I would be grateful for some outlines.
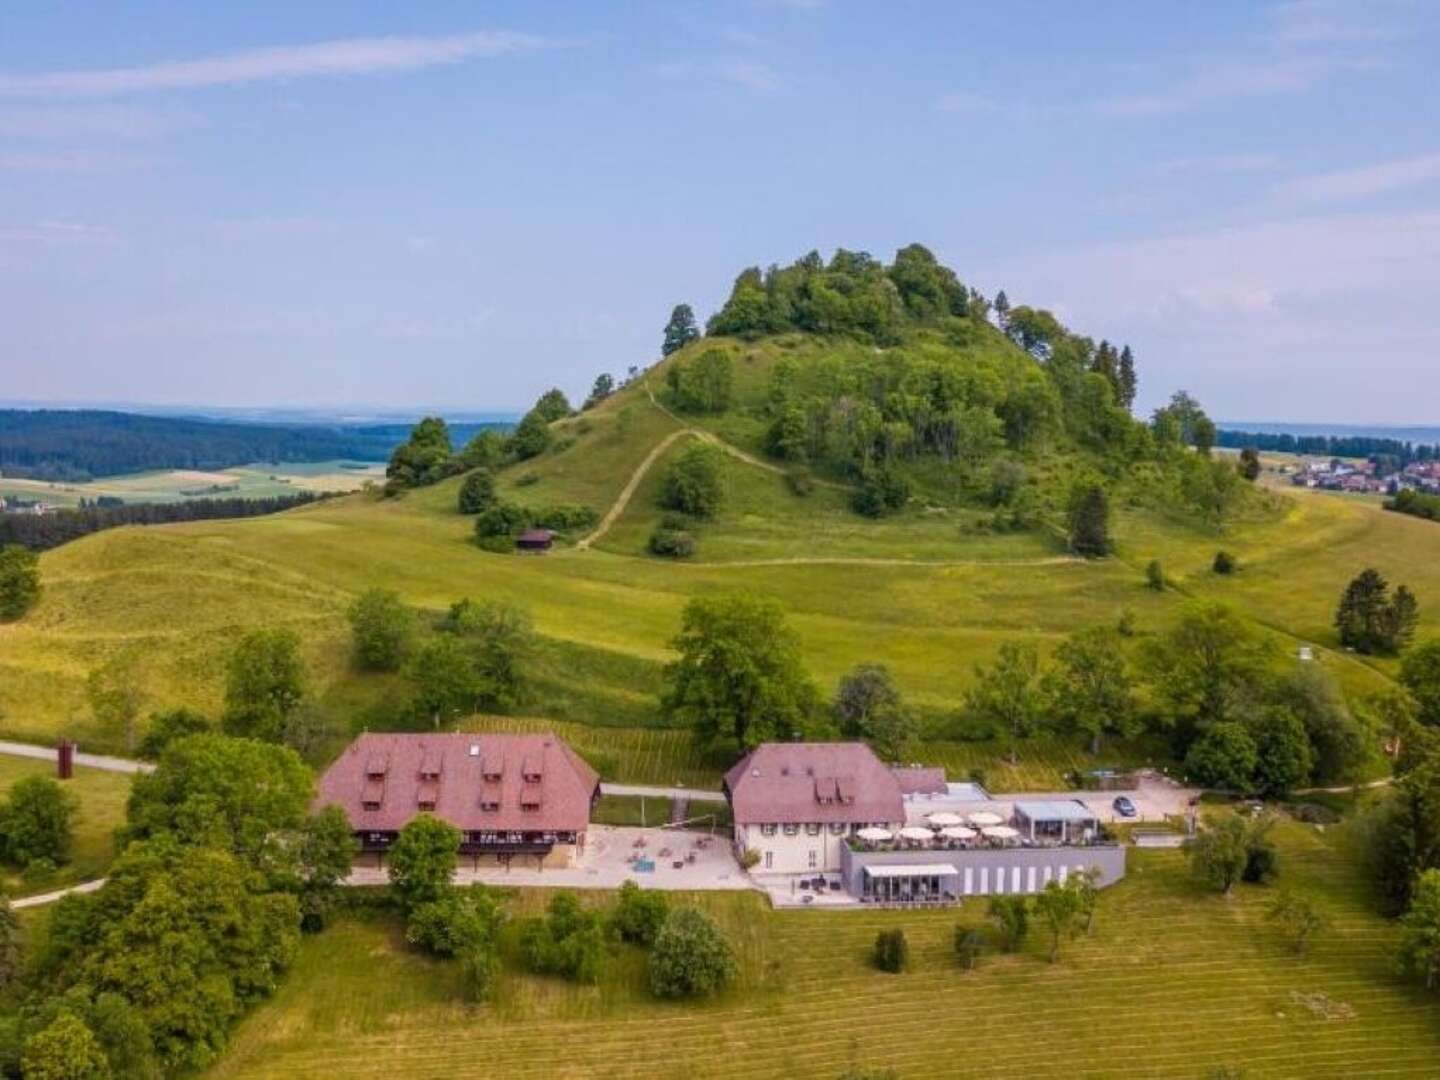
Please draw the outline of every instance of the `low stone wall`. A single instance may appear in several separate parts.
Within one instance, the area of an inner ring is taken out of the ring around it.
[[[970,849],[916,849],[858,852],[846,845],[842,851],[841,876],[846,890],[856,897],[864,894],[864,867],[945,864],[955,867],[958,873],[948,885],[959,897],[1004,894],[1031,894],[1041,891],[1050,880],[1064,880],[1071,874],[1093,869],[1098,871],[1097,886],[1103,888],[1121,879],[1125,873],[1126,849],[1121,845],[1104,844],[1088,846],[984,848]]]

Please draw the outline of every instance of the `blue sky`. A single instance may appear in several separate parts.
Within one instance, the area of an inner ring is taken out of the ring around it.
[[[736,271],[842,245],[889,257],[906,242],[923,241],[981,291],[1051,308],[1075,329],[1135,346],[1144,410],[1183,385],[1222,418],[1366,422],[1440,422],[1440,75],[1440,5],[1402,0],[1206,4],[721,0],[711,3],[76,3],[9,2],[0,18],[0,398],[58,402],[483,408],[524,405],[551,383],[581,397],[596,373],[650,361],[672,303],[687,299],[704,317],[722,300]]]

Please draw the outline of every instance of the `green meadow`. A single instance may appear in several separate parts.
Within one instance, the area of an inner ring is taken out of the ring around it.
[[[681,898],[709,909],[729,933],[741,961],[738,983],[717,1001],[691,1006],[657,1002],[647,994],[643,953],[625,946],[598,987],[524,975],[511,948],[493,1003],[478,1007],[463,1004],[454,965],[424,958],[405,946],[400,925],[385,918],[350,918],[304,942],[299,960],[276,995],[242,1023],[229,1053],[209,1074],[218,1078],[381,1076],[546,1078],[558,1075],[628,1078],[835,1076],[851,1066],[896,1069],[901,1076],[1083,1078],[1126,1076],[1198,1078],[1227,1067],[1248,1078],[1433,1077],[1440,1046],[1433,1003],[1392,973],[1395,928],[1372,914],[1339,830],[1285,823],[1276,831],[1285,882],[1313,899],[1334,923],[1304,958],[1295,957],[1263,914],[1275,890],[1243,885],[1230,900],[1199,888],[1178,851],[1134,851],[1126,880],[1104,893],[1093,934],[1065,943],[1058,964],[1048,964],[1039,928],[1017,955],[988,954],[973,973],[958,968],[952,947],[955,924],[981,925],[984,909],[974,901],[950,911],[776,912],[755,893],[701,894]],[[911,941],[912,969],[895,977],[869,967],[867,954],[878,930],[899,926]],[[546,894],[528,889],[511,900],[514,915],[540,908]],[[605,894],[585,893],[586,902],[606,902]]]
[[[404,690],[394,677],[361,676],[350,669],[345,609],[357,594],[376,585],[394,589],[417,608],[439,612],[460,596],[507,599],[528,606],[540,635],[525,715],[576,732],[605,731],[597,756],[617,767],[613,779],[713,781],[723,763],[697,761],[680,732],[665,731],[655,703],[671,641],[689,597],[740,586],[777,597],[786,605],[813,674],[825,688],[861,661],[883,661],[927,719],[926,755],[966,771],[973,767],[1028,786],[1047,786],[1084,754],[1040,742],[1011,770],[988,744],[948,743],[946,726],[973,674],[1006,640],[1032,641],[1046,652],[1076,627],[1131,617],[1137,636],[1163,628],[1189,595],[1226,600],[1277,638],[1288,652],[1308,643],[1353,697],[1384,687],[1395,666],[1338,651],[1330,618],[1348,578],[1371,564],[1421,597],[1422,636],[1440,629],[1440,535],[1433,523],[1385,513],[1372,504],[1304,491],[1271,493],[1268,508],[1215,533],[1128,499],[1116,504],[1117,555],[1097,562],[1071,558],[1048,532],[992,533],[977,512],[926,498],[896,517],[871,522],[849,511],[844,488],[822,484],[807,496],[794,495],[776,467],[758,459],[758,434],[743,416],[693,424],[676,420],[638,385],[559,425],[553,449],[500,475],[505,496],[529,504],[581,503],[613,515],[588,548],[560,547],[542,558],[485,553],[472,544],[472,520],[455,512],[459,477],[388,500],[362,493],[269,517],[111,530],[44,553],[42,601],[23,621],[0,626],[0,731],[45,742],[66,731],[94,749],[115,749],[114,738],[92,728],[83,691],[86,674],[118,652],[130,653],[150,710],[183,704],[218,711],[225,659],[241,634],[258,626],[292,626],[303,637],[317,702],[331,720],[337,743],[358,727],[389,723]],[[729,497],[718,519],[698,526],[698,557],[679,563],[646,555],[644,543],[661,514],[655,500],[665,461],[686,439],[725,437]],[[1145,587],[1142,570],[1150,559],[1161,559],[1172,587],[1162,594]],[[1209,565],[1222,546],[1241,560],[1238,574],[1217,577]],[[1140,748],[1116,747],[1107,758],[1144,761]]]

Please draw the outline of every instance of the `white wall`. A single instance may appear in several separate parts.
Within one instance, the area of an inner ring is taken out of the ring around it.
[[[822,824],[818,835],[812,835],[806,825],[795,826],[795,835],[786,835],[786,826],[776,825],[772,835],[766,835],[762,825],[735,826],[736,853],[742,854],[746,850],[756,850],[760,855],[760,860],[753,868],[753,873],[835,873],[841,868],[841,845],[852,828],[848,822],[840,834],[832,832],[830,824]],[[884,827],[898,830],[900,824],[890,823]],[[854,827],[862,827],[873,822],[856,822]]]

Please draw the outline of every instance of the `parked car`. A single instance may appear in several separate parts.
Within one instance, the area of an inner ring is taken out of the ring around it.
[[[1136,817],[1138,813],[1136,806],[1130,798],[1122,795],[1115,798],[1113,802],[1113,808],[1118,815],[1124,818],[1129,818]]]

